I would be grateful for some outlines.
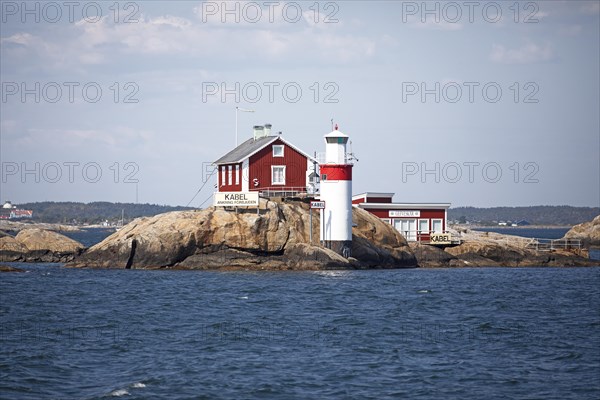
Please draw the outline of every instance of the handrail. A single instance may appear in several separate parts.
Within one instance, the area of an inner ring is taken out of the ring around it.
[[[582,244],[580,239],[572,239],[568,238],[564,239],[552,239],[538,238],[534,238],[524,247],[528,248],[532,248],[538,251],[549,251],[561,249],[567,250],[572,249],[582,249]]]
[[[313,195],[317,193],[309,193],[306,186],[299,187],[287,186],[269,186],[265,187],[253,188],[253,191],[258,191],[260,196],[265,197],[283,197],[291,195],[304,194]]]

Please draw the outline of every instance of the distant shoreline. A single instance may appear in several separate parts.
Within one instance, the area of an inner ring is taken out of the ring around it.
[[[515,229],[569,229],[573,227],[573,225],[528,225],[512,226],[490,225],[461,224],[449,224],[449,227],[453,229]]]

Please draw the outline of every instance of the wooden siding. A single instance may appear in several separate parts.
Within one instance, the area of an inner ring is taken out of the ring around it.
[[[307,184],[306,180],[307,164],[307,157],[295,150],[279,139],[250,157],[249,164],[249,186],[250,190],[278,190],[284,188],[301,188],[305,190]],[[285,166],[285,185],[272,185],[271,166]],[[284,145],[284,157],[273,157],[273,145]],[[254,186],[255,178],[258,182],[258,186]]]
[[[365,197],[363,195],[362,197],[352,200],[352,204],[356,205],[361,203],[365,203],[366,201]]]
[[[368,197],[366,202],[371,203],[392,203],[392,197]]]
[[[242,179],[248,179],[242,175],[242,163],[236,164],[229,164],[218,166],[218,192],[238,192],[242,190]],[[231,186],[229,183],[229,176],[228,169],[230,165],[232,168],[232,175]],[[236,184],[236,165],[238,166],[239,170],[238,184]],[[225,183],[223,186],[223,173],[224,172],[225,176]],[[225,167],[225,171],[223,171],[222,172],[222,167]]]

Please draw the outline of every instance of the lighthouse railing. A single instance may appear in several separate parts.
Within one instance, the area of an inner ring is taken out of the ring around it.
[[[315,154],[315,158],[319,164],[328,164],[327,160],[326,159],[326,152],[318,152]],[[354,164],[353,161],[355,158],[352,153],[347,152],[346,154],[345,152],[344,162],[347,164]]]

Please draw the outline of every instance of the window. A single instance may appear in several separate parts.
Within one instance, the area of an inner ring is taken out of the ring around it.
[[[239,176],[240,168],[239,164],[237,165],[236,166],[235,183],[237,185],[239,185]]]
[[[420,234],[423,235],[428,235],[429,233],[429,220],[427,219],[419,219],[418,222],[418,229]]]
[[[228,185],[232,185],[232,167],[230,164],[228,167]]]
[[[272,146],[273,152],[273,157],[284,157],[284,145],[274,145]]]
[[[431,220],[432,224],[432,231],[436,233],[443,233],[443,226],[442,219],[433,219]]]
[[[221,184],[222,186],[226,185],[226,176],[225,172],[226,168],[225,166],[221,166]]]
[[[273,166],[271,167],[272,171],[272,185],[285,185],[285,171],[286,167],[284,166]]]

